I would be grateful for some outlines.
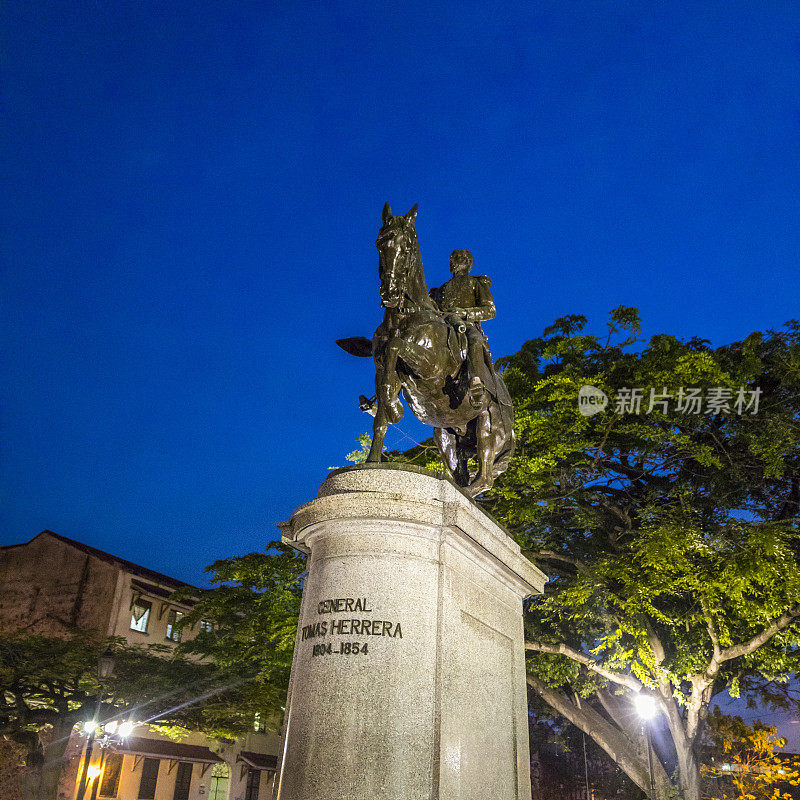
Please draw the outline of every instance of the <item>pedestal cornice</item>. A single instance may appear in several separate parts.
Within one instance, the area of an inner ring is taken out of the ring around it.
[[[478,506],[450,481],[431,471],[410,465],[394,464],[370,464],[343,468],[332,472],[321,486],[316,499],[299,507],[288,522],[279,523],[284,543],[308,554],[307,537],[322,524],[341,520],[384,521],[412,523],[409,534],[418,535],[417,526],[428,526],[441,537],[464,539],[463,552],[483,553],[490,558],[481,560],[482,565],[491,564],[525,596],[543,591],[547,576],[521,554],[521,548],[490,515]],[[403,535],[396,526],[391,529],[398,535]]]

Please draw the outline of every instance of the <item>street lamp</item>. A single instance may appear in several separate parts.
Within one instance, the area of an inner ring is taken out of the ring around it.
[[[657,711],[657,705],[655,700],[650,694],[638,693],[634,699],[636,710],[638,715],[641,719],[646,721],[652,719],[655,715]]]
[[[655,787],[653,763],[653,757],[650,734],[650,729],[648,723],[657,713],[657,704],[655,700],[651,695],[640,692],[634,696],[634,704],[638,715],[642,722],[642,728],[646,739],[648,758],[650,789],[650,794],[651,798],[655,798]]]
[[[93,779],[99,772],[99,768],[90,766],[96,730],[98,724],[102,701],[102,683],[113,674],[115,660],[113,652],[109,647],[98,657],[97,672],[100,687],[98,693],[96,711],[93,719],[84,724],[83,732],[88,738],[83,770],[77,793],[76,800],[83,800],[85,794],[88,779]]]
[[[98,677],[101,682],[112,676],[115,665],[115,657],[113,652],[109,647],[98,657]]]

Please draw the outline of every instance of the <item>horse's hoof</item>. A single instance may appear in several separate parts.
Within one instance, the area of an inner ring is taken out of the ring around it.
[[[387,411],[387,415],[390,423],[395,424],[403,418],[404,414],[404,409],[398,398],[389,404]]]
[[[480,478],[474,480],[466,486],[465,486],[463,490],[470,498],[474,498],[492,488],[492,482],[488,481],[484,478]]]

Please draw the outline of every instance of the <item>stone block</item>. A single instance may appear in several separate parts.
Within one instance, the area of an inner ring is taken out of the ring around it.
[[[277,778],[278,798],[285,800],[530,800],[529,752],[522,610],[522,598],[542,591],[547,577],[521,555],[519,546],[492,519],[450,482],[424,470],[393,465],[364,465],[331,472],[315,500],[300,507],[283,527],[284,541],[310,554],[295,651],[285,725],[282,763]]]

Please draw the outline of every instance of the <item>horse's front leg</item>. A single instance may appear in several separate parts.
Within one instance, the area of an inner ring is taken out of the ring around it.
[[[373,463],[381,461],[384,441],[388,426],[397,422],[402,418],[404,412],[399,400],[401,384],[396,368],[398,355],[402,340],[395,339],[387,344],[385,351],[382,365],[378,365],[376,372],[376,385],[377,409],[373,426],[372,442],[369,455],[366,460]]]

